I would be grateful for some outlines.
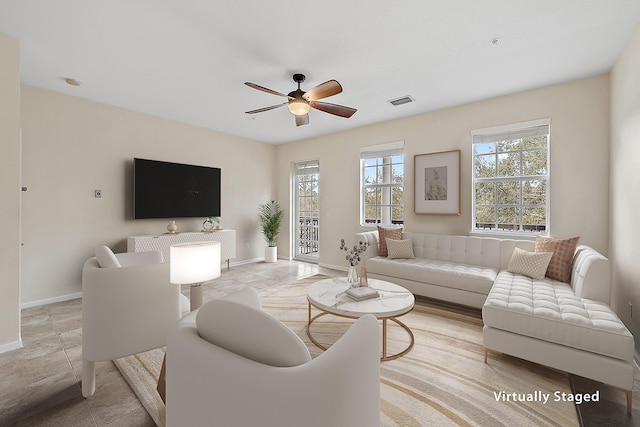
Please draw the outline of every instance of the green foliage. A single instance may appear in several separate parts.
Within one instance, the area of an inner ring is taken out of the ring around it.
[[[475,189],[476,223],[493,224],[489,227],[508,230],[529,229],[535,230],[535,226],[546,226],[547,183],[546,179],[548,159],[547,136],[538,136],[530,138],[506,140],[474,145],[474,175],[482,181],[476,183]]]
[[[279,234],[284,212],[276,201],[272,200],[259,206],[259,212],[260,230],[264,236],[265,241],[268,243],[268,246],[272,247],[276,246],[276,241]]]

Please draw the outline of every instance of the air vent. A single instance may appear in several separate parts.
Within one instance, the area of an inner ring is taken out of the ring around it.
[[[397,106],[413,102],[416,101],[409,95],[398,98],[387,101],[392,105]]]

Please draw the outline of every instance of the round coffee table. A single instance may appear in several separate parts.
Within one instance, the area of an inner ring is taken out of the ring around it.
[[[316,319],[329,314],[342,317],[356,319],[366,314],[371,314],[382,321],[382,361],[397,359],[410,351],[414,344],[414,336],[411,330],[397,318],[411,311],[415,303],[414,295],[406,289],[393,283],[377,279],[367,279],[370,287],[377,290],[380,295],[372,299],[361,301],[356,301],[350,298],[345,292],[350,288],[345,278],[331,278],[318,281],[309,286],[307,293],[308,305],[308,314],[307,335],[314,344],[322,350],[326,350],[326,347],[317,342],[312,335],[310,329],[311,325]],[[402,351],[392,355],[387,355],[387,320],[391,320],[403,328],[409,335],[409,345]],[[311,310],[312,306],[322,312],[312,317]]]

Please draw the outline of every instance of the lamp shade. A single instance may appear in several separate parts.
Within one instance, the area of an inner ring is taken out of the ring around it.
[[[221,248],[221,242],[194,242],[190,243],[177,244],[170,246],[170,282],[173,284],[192,284],[204,282],[219,277],[221,272],[220,268]]]
[[[310,110],[310,106],[308,102],[303,99],[297,99],[289,101],[288,108],[291,113],[295,115],[303,115],[307,114]]]

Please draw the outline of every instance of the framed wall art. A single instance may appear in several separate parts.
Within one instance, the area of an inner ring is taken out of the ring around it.
[[[453,150],[444,152],[416,155],[414,157],[414,171],[415,183],[414,208],[416,214],[439,214],[460,215],[460,150]]]

